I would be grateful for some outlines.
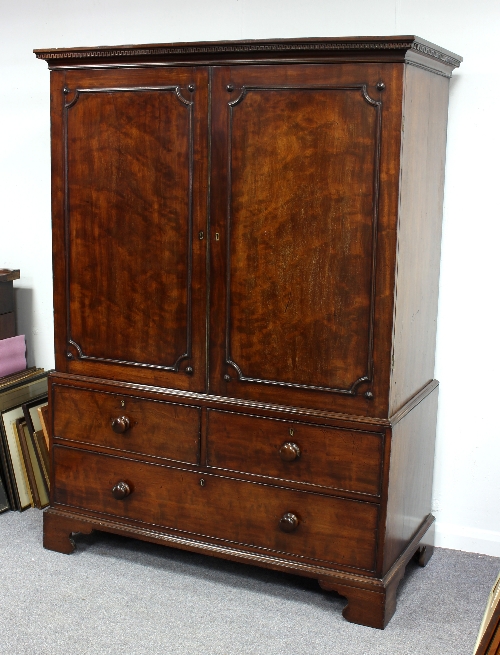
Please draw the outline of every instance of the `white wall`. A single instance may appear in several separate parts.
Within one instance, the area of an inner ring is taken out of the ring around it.
[[[497,189],[500,185],[498,109],[500,105],[496,46],[500,32],[500,2],[496,0],[447,0],[349,0],[185,0],[87,0],[0,0],[0,38],[2,59],[0,81],[0,267],[21,268],[22,279],[16,283],[20,332],[27,335],[30,364],[53,368],[50,232],[49,80],[46,64],[35,59],[32,48],[227,39],[323,36],[415,34],[462,55],[465,60],[451,82],[436,377],[441,381],[435,484],[434,489],[438,545],[500,556],[500,476],[496,470],[500,459],[500,428],[496,416],[499,360],[498,311],[499,300],[498,249],[500,237]]]

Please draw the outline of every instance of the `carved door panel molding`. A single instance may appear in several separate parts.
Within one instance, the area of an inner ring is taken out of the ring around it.
[[[208,74],[202,71],[171,71],[150,72],[151,84],[143,79],[135,86],[122,71],[104,71],[89,80],[75,72],[67,75],[63,90],[63,225],[66,250],[64,289],[66,301],[66,356],[70,372],[98,375],[104,366],[121,379],[141,381],[144,375],[153,375],[164,385],[203,390],[205,378],[205,346],[204,247],[197,235],[206,224],[206,170],[195,170],[195,155],[207,150],[206,124]]]
[[[214,84],[214,114],[220,114],[224,104],[227,137],[223,147],[214,141],[214,165],[226,172],[226,207],[216,206],[214,212],[222,253],[217,252],[217,244],[212,241],[212,259],[224,261],[225,281],[215,280],[216,292],[224,317],[223,326],[219,312],[212,322],[211,343],[222,363],[211,367],[210,389],[239,397],[257,397],[264,387],[278,401],[292,402],[290,393],[298,392],[373,397],[374,341],[383,97],[384,84],[370,86],[363,78],[330,83],[303,83],[287,79],[286,73],[274,75],[285,83],[260,84],[233,73],[223,92],[222,72]],[[224,123],[221,117],[215,127],[221,129]]]

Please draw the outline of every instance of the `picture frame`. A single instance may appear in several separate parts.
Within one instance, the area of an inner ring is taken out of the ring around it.
[[[14,470],[14,462],[19,475],[19,465],[18,450],[13,427],[16,419],[24,417],[22,405],[34,401],[38,403],[46,402],[48,389],[47,371],[24,384],[17,385],[0,393],[0,468],[10,508],[14,510],[21,510],[21,503],[17,486],[17,480]]]

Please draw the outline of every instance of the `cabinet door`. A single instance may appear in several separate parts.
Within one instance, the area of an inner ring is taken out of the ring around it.
[[[205,352],[206,323],[205,250],[207,175],[206,169],[208,73],[205,69],[185,68],[129,69],[54,72],[52,82],[54,277],[56,320],[56,369],[79,374],[203,391],[206,377]]]
[[[219,68],[215,70],[213,88],[212,261],[211,390],[231,396],[330,408],[359,414],[383,414],[389,373],[393,276],[390,262],[394,260],[400,132],[402,67],[398,65],[347,64]]]

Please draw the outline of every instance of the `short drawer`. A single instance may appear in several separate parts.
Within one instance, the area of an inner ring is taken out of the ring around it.
[[[212,467],[310,484],[341,490],[357,492],[376,496],[380,494],[382,470],[384,434],[335,428],[226,412],[211,409],[208,414],[207,464]]]
[[[310,560],[367,570],[375,568],[377,524],[379,508],[377,504],[342,499],[308,492],[295,491],[203,473],[196,473],[159,464],[152,464],[55,445],[53,450],[55,470],[54,502],[117,517],[149,523],[182,532],[199,539],[210,538],[243,548],[257,549],[296,556]],[[117,500],[112,493],[119,483],[125,483],[119,489],[131,492]]]
[[[108,447],[135,453],[155,456],[195,464],[199,462],[200,421],[201,408],[169,403],[165,402],[59,385],[55,385],[53,396],[54,426],[53,436],[93,445]]]

